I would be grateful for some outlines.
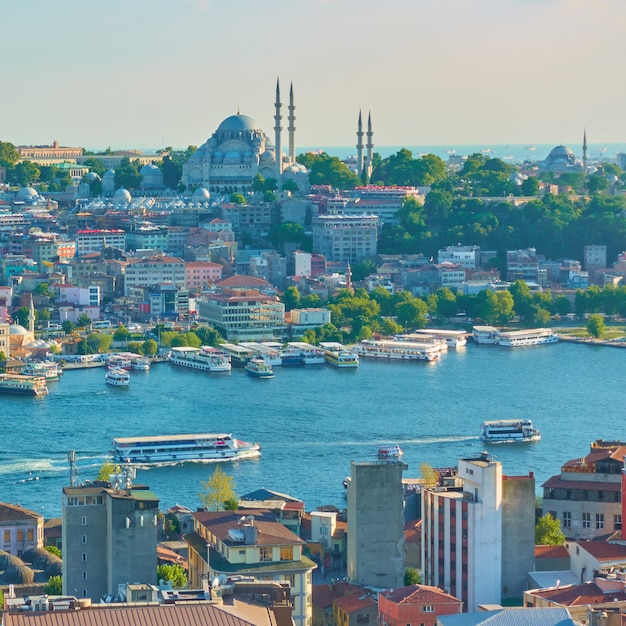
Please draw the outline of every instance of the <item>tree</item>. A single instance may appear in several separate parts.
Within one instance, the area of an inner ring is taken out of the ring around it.
[[[140,164],[138,160],[130,161],[129,157],[123,157],[115,169],[115,175],[114,180],[116,188],[137,189],[141,186],[141,175],[139,171],[139,166]]]
[[[157,566],[157,584],[162,580],[163,582],[171,581],[173,587],[178,589],[187,587],[188,581],[187,573],[182,566],[175,564],[165,564]]]
[[[80,328],[85,328],[86,326],[90,326],[92,322],[91,318],[87,315],[83,313],[83,314],[80,315],[76,321],[77,326]]]
[[[561,530],[560,521],[552,517],[551,513],[547,513],[539,519],[535,528],[535,545],[562,545],[565,541],[565,536]]]
[[[246,198],[243,194],[236,192],[230,195],[229,201],[232,203],[242,205],[247,204]]]
[[[19,160],[21,156],[19,151],[14,144],[8,142],[4,142],[0,141],[0,166],[6,167],[10,167],[15,165]]]
[[[45,594],[53,596],[58,596],[62,595],[62,576],[58,575],[49,577],[48,581],[43,590]]]
[[[113,334],[113,339],[116,341],[127,341],[130,336],[130,333],[124,324],[120,324],[116,329]]]
[[[524,179],[521,185],[521,193],[525,196],[537,196],[539,189],[539,182],[536,176],[529,176],[528,178]]]
[[[599,314],[593,314],[589,316],[586,327],[589,334],[595,338],[599,338],[605,333],[606,329],[604,318]]]
[[[76,326],[73,322],[69,320],[65,320],[62,324],[62,328],[66,335],[69,335],[76,330]]]
[[[405,568],[404,577],[404,586],[408,586],[417,585],[421,584],[421,577],[417,569],[408,567],[410,568]]]
[[[294,180],[290,179],[288,179],[283,183],[282,188],[283,191],[293,193],[297,193],[299,190],[299,186]]]
[[[223,471],[218,465],[214,471],[212,476],[206,481],[201,482],[201,486],[203,490],[199,495],[200,500],[203,506],[210,510],[217,511],[225,508],[226,502],[237,498],[234,485],[234,478]]]
[[[57,547],[53,545],[47,545],[49,546],[44,546],[44,549],[51,554],[60,558],[62,558],[62,554],[61,550]]]
[[[439,482],[439,476],[432,466],[424,461],[420,466],[421,475],[422,475],[423,484],[425,488],[433,488],[437,486]]]
[[[142,347],[142,353],[146,356],[152,356],[156,355],[158,350],[158,346],[157,342],[153,339],[148,339],[143,342]]]
[[[285,306],[285,310],[288,311],[299,308],[301,300],[300,293],[297,287],[291,286],[284,290],[281,298],[283,303]]]
[[[104,481],[108,482],[112,474],[116,473],[116,465],[109,461],[105,461],[100,467],[96,480],[100,481]]]
[[[96,348],[97,352],[101,354],[109,352],[113,339],[112,335],[105,333],[97,333],[97,339]]]

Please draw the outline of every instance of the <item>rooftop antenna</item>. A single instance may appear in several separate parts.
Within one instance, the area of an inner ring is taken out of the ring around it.
[[[132,481],[136,475],[136,471],[134,467],[129,464],[123,466],[122,474],[124,479],[125,487],[126,491],[130,492],[132,488]]]
[[[79,485],[78,474],[79,476],[78,468],[76,464],[76,454],[74,450],[70,450],[67,455],[70,466],[70,486],[74,487]]]

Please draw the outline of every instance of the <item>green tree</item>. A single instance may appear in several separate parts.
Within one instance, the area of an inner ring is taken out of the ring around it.
[[[44,587],[43,590],[45,594],[53,596],[61,596],[63,591],[62,586],[62,576],[58,575],[49,577],[48,581]]]
[[[29,186],[37,182],[40,176],[40,170],[32,161],[23,161],[15,165],[14,169],[7,171],[7,179],[14,183],[24,186]]]
[[[269,190],[265,190],[263,198],[264,202],[274,202],[278,199],[278,195],[273,191]]]
[[[112,475],[116,473],[116,465],[110,461],[106,461],[100,466],[96,480],[100,481],[104,481],[108,482]]]
[[[315,185],[328,185],[337,189],[351,189],[361,184],[360,178],[353,172],[337,157],[332,157],[325,153],[314,155],[314,159],[308,160],[311,166],[304,164],[310,169],[309,180],[310,184]]]
[[[201,340],[195,332],[192,331],[184,333],[180,333],[175,336],[170,343],[171,347],[192,347],[199,348],[202,344]]]
[[[157,342],[153,339],[148,339],[143,342],[142,347],[142,353],[146,356],[152,356],[156,355],[158,350],[158,346]]]
[[[539,181],[537,177],[533,176],[530,176],[523,180],[520,188],[522,195],[527,196],[537,196],[539,189]]]
[[[221,339],[220,333],[214,328],[208,325],[204,325],[197,328],[193,331],[200,339],[202,345],[217,347],[220,343]]]
[[[30,311],[29,311],[28,307],[22,307],[12,313],[16,323],[24,327],[28,328]]]
[[[282,188],[283,191],[292,193],[293,194],[298,192],[299,190],[299,186],[294,180],[290,179],[288,179],[283,183]]]
[[[123,157],[115,169],[115,174],[114,181],[116,188],[137,189],[141,186],[140,164],[138,160],[130,161],[129,157]]]
[[[177,188],[182,176],[182,167],[174,161],[174,159],[169,155],[165,155],[161,164],[161,169],[163,173],[163,183],[165,187],[172,189]]]
[[[15,145],[9,142],[4,142],[0,141],[0,166],[6,167],[10,167],[15,165],[19,160],[21,156],[19,151]]]
[[[84,165],[90,168],[90,171],[95,173],[101,177],[105,173],[107,169],[102,159],[92,158],[88,158],[83,161],[83,165]]]
[[[188,581],[187,573],[182,566],[175,564],[163,564],[157,566],[157,585],[161,580],[165,582],[171,581],[173,587],[179,589],[187,587]]]
[[[109,352],[111,346],[113,342],[113,336],[107,333],[100,333],[96,336],[98,337],[96,346],[97,352],[101,354]]]
[[[143,355],[143,342],[139,341],[129,341],[127,344],[127,350],[130,352],[135,353],[133,354]]]
[[[606,329],[604,318],[599,314],[593,314],[589,316],[586,327],[588,333],[595,338],[599,338],[605,333]]]
[[[421,577],[417,569],[413,568],[405,568],[404,577],[404,586],[408,586],[417,585],[421,584]]]
[[[300,293],[297,287],[291,286],[286,288],[282,295],[281,300],[285,306],[285,310],[288,311],[299,308],[301,300]]]
[[[565,541],[565,536],[561,530],[560,521],[552,517],[551,513],[547,513],[538,520],[535,529],[535,545],[562,545]]]
[[[420,466],[420,470],[423,484],[425,488],[429,488],[430,489],[436,487],[439,483],[439,475],[429,463],[422,462]]]
[[[216,511],[224,509],[226,502],[237,498],[234,483],[234,478],[224,472],[218,464],[215,469],[212,476],[206,481],[201,482],[201,486],[202,490],[199,494],[200,501],[205,508],[211,511]]]
[[[234,204],[237,204],[242,205],[247,204],[246,198],[243,194],[236,192],[230,195],[229,201]]]
[[[121,324],[114,330],[113,337],[114,341],[126,341],[130,338],[130,333],[125,325]]]
[[[51,317],[51,314],[49,309],[47,308],[43,308],[36,311],[36,317],[37,321],[41,322],[45,322],[50,321]]]
[[[78,318],[76,322],[76,325],[80,328],[85,328],[86,326],[90,326],[92,322],[91,318],[87,315],[83,313]]]
[[[62,552],[57,546],[51,545],[47,545],[49,546],[44,546],[44,549],[51,554],[60,558],[62,558]]]
[[[262,174],[258,173],[253,177],[251,187],[252,191],[256,193],[263,193],[265,190],[265,179]]]
[[[284,252],[286,243],[292,243],[304,250],[310,251],[312,247],[311,237],[307,235],[302,225],[294,222],[281,222],[283,223],[273,225],[269,230],[267,238],[276,251],[280,252]]]
[[[66,335],[69,335],[76,330],[76,325],[72,322],[70,320],[66,320],[62,322],[62,328]]]

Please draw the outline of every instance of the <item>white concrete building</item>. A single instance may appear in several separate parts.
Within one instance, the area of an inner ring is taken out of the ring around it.
[[[110,247],[125,251],[126,249],[126,233],[122,230],[112,230],[94,229],[92,230],[80,230],[76,231],[75,236],[78,256],[82,256],[91,253],[100,251],[106,247]]]
[[[185,288],[186,284],[186,277],[185,262],[180,259],[164,255],[156,255],[146,258],[130,262],[125,270],[124,277],[124,295],[129,296],[131,292],[135,287],[142,286],[148,286],[162,283],[174,285],[178,287]]]
[[[367,257],[375,255],[377,251],[379,217],[372,215],[349,216],[345,215],[321,215],[314,218],[312,226],[313,232],[313,248],[314,252],[324,255],[328,261],[343,262],[358,262]]]
[[[475,270],[477,266],[480,250],[479,246],[464,246],[459,245],[455,246],[449,246],[438,251],[438,263],[451,263],[460,265],[467,269]]]

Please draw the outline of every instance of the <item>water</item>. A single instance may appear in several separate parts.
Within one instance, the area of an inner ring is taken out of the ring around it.
[[[363,360],[358,370],[338,370],[324,365],[305,368],[276,368],[273,380],[252,379],[239,369],[227,374],[208,374],[157,363],[149,372],[133,372],[129,389],[105,386],[103,369],[67,371],[59,382],[50,383],[50,394],[44,398],[0,396],[4,429],[0,449],[0,501],[18,503],[47,517],[60,516],[62,486],[69,484],[68,450],[76,449],[81,480],[92,480],[107,457],[112,437],[190,432],[231,432],[241,439],[257,441],[263,445],[263,458],[220,465],[233,476],[238,494],[265,487],[304,499],[308,511],[322,504],[346,505],[342,480],[350,471],[350,460],[374,460],[378,444],[400,443],[409,467],[405,477],[419,476],[422,461],[438,467],[455,465],[458,458],[477,454],[486,447],[477,439],[480,423],[487,419],[530,417],[543,434],[540,443],[488,446],[493,456],[502,463],[505,475],[535,473],[538,489],[566,460],[584,455],[594,439],[626,439],[623,414],[623,350],[565,344],[511,350],[493,346],[469,346],[462,352],[449,351],[438,363],[394,363]],[[200,483],[211,475],[214,465],[187,464],[139,470],[136,482],[147,483],[160,498],[162,509],[178,503],[194,508],[199,506]]]

